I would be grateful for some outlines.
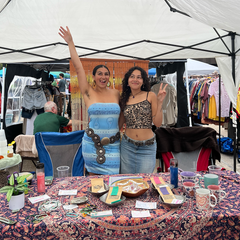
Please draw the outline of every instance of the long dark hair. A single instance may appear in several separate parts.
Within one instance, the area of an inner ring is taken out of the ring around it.
[[[96,73],[99,68],[103,68],[102,67],[107,69],[109,73],[110,76],[110,72],[107,66],[103,65],[98,65],[94,67],[93,72],[92,73],[94,77]]]
[[[120,106],[122,111],[123,111],[129,98],[131,93],[131,89],[128,85],[128,80],[134,70],[138,70],[141,72],[141,76],[143,80],[143,85],[141,86],[141,90],[144,91],[150,91],[151,88],[149,79],[147,74],[145,70],[140,67],[136,66],[131,68],[130,68],[126,74],[125,75],[122,81],[122,93],[120,99]]]

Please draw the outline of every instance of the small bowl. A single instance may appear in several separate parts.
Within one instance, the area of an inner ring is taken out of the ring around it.
[[[172,208],[176,208],[180,206],[186,201],[186,197],[181,195],[174,195],[176,199],[181,200],[182,200],[182,203],[176,204],[172,203],[168,203],[164,202],[160,194],[159,197],[160,202],[168,207]]]
[[[149,188],[149,186],[147,182],[142,180],[143,179],[123,179],[125,180],[121,180],[113,184],[113,186],[122,186],[123,190],[122,189],[122,194],[127,197],[131,197],[132,198],[137,197],[145,193]],[[143,185],[144,187],[135,192],[129,191],[125,189],[130,187],[132,183],[129,182],[134,182],[134,184],[139,185]]]
[[[88,192],[89,192],[93,195],[99,197],[108,192],[109,190],[109,186],[108,185],[104,183],[104,185],[105,191],[101,192],[97,193],[99,192],[93,192],[91,191],[91,187],[88,188]]]
[[[163,185],[166,185],[171,189],[175,188],[174,187],[174,185],[173,184],[172,184],[167,183]],[[155,184],[151,183],[151,188],[156,191],[157,191],[157,190],[154,185]]]
[[[196,183],[198,179],[198,178],[200,175],[194,172],[188,171],[184,171],[180,173],[181,179],[183,184],[183,182],[194,182]]]
[[[215,165],[211,165],[209,166],[208,167],[209,173],[217,174],[221,173],[221,169],[223,169],[219,166]]]
[[[81,196],[83,197],[78,197],[74,198],[71,200],[71,204],[78,204],[76,205],[80,204],[83,204],[87,202],[88,200],[89,199],[85,196]]]
[[[107,205],[111,207],[116,206],[123,203],[126,199],[126,197],[122,195],[121,197],[121,201],[114,203],[110,204],[105,202],[107,201],[106,200],[108,193],[106,193],[99,198],[99,199]]]

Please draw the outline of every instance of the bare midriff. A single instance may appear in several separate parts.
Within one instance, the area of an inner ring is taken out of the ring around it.
[[[125,131],[125,134],[130,138],[137,141],[141,141],[149,139],[153,137],[154,135],[152,129],[131,129],[127,128]]]

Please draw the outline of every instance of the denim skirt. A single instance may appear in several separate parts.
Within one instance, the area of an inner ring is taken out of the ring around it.
[[[120,165],[120,173],[123,174],[147,173],[153,173],[156,163],[156,144],[155,135],[154,138],[153,144],[149,145],[147,145],[144,143],[149,142],[149,138],[148,140],[141,141],[137,141],[130,138],[125,135],[125,136],[122,137],[121,143],[121,147],[120,158],[121,158]],[[138,146],[138,142],[142,143],[142,145]]]

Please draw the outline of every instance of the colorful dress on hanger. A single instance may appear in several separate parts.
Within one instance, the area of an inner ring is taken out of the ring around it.
[[[82,152],[85,163],[85,166],[88,172],[99,174],[119,174],[120,162],[120,140],[112,141],[119,132],[118,119],[119,119],[120,109],[119,105],[115,103],[93,103],[88,109],[89,123],[88,130],[85,131],[82,144]],[[100,136],[100,141],[105,137],[110,138],[110,143],[103,146],[105,153],[102,152],[100,148],[95,146],[99,141],[94,140],[93,134]],[[99,163],[98,158],[105,157],[103,163]]]
[[[216,114],[219,118],[219,116],[223,117],[229,117],[230,103],[230,99],[228,95],[223,82],[221,81],[221,97],[220,101],[222,102],[219,102],[219,79],[215,79],[217,80],[210,84],[208,95],[212,96],[214,95],[216,103]],[[221,109],[220,116],[219,114],[219,104],[221,105]]]

